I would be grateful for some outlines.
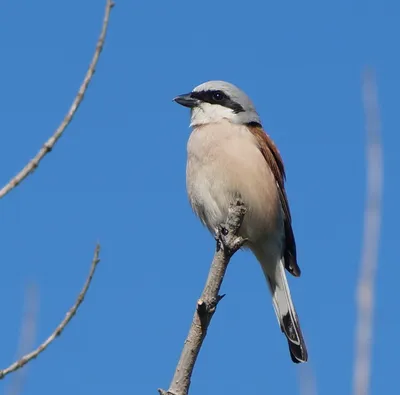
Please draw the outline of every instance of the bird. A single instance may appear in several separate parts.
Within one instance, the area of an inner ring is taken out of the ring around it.
[[[240,199],[246,207],[246,213],[238,234],[246,239],[245,249],[250,249],[260,264],[272,296],[273,306],[281,329],[287,340],[291,358],[294,363],[303,363],[308,361],[308,353],[298,317],[292,299],[285,270],[296,278],[302,274],[297,262],[296,247],[289,204],[285,188],[286,175],[282,158],[277,147],[269,135],[264,131],[260,118],[252,101],[242,90],[229,82],[212,80],[205,82],[195,87],[190,93],[177,96],[173,100],[180,105],[190,108],[190,125],[191,131],[187,144],[186,187],[190,204],[194,212],[213,235],[216,236],[220,225],[226,221],[230,204]]]

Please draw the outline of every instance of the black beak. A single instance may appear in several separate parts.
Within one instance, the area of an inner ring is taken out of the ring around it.
[[[187,94],[180,95],[174,98],[173,100],[177,103],[183,106],[187,107],[192,108],[198,105],[199,101],[199,100],[191,96],[191,93]]]

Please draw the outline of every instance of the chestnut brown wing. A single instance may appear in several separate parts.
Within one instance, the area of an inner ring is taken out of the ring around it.
[[[285,263],[286,270],[294,276],[299,277],[301,273],[300,268],[297,263],[296,244],[292,226],[290,209],[284,185],[286,178],[283,161],[278,149],[271,138],[264,131],[261,126],[248,126],[250,131],[255,137],[258,143],[259,148],[272,171],[274,175],[279,192],[282,207],[284,214],[284,220],[285,242],[283,254]]]

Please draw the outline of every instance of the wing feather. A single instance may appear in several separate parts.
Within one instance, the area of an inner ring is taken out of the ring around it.
[[[259,146],[259,148],[265,159],[271,169],[276,181],[277,186],[279,191],[280,199],[284,215],[285,246],[283,253],[286,270],[294,276],[299,277],[301,274],[301,270],[297,263],[296,244],[292,226],[292,222],[289,204],[285,189],[285,185],[286,175],[283,161],[278,149],[268,134],[263,129],[260,125],[249,125],[248,127],[250,131],[255,137]]]

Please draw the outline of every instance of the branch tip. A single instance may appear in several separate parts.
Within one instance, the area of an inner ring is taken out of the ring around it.
[[[32,174],[44,157],[50,152],[61,137],[71,122],[82,101],[85,94],[95,72],[100,55],[103,48],[108,27],[110,13],[114,4],[112,0],[107,0],[103,21],[101,32],[98,39],[93,57],[82,83],[67,113],[62,121],[51,137],[49,138],[37,153],[34,158],[29,161],[22,170],[7,183],[4,187],[0,189],[0,200],[23,181],[28,176]]]
[[[18,370],[32,360],[36,358],[61,334],[77,312],[85,297],[89,288],[97,266],[99,259],[100,245],[97,245],[95,249],[90,270],[84,285],[74,304],[66,314],[64,318],[50,336],[38,347],[33,351],[25,355],[8,367],[0,371],[0,380],[4,378],[8,374]]]
[[[218,295],[217,299],[217,303],[218,303],[227,295],[225,294],[221,294],[223,295]]]

